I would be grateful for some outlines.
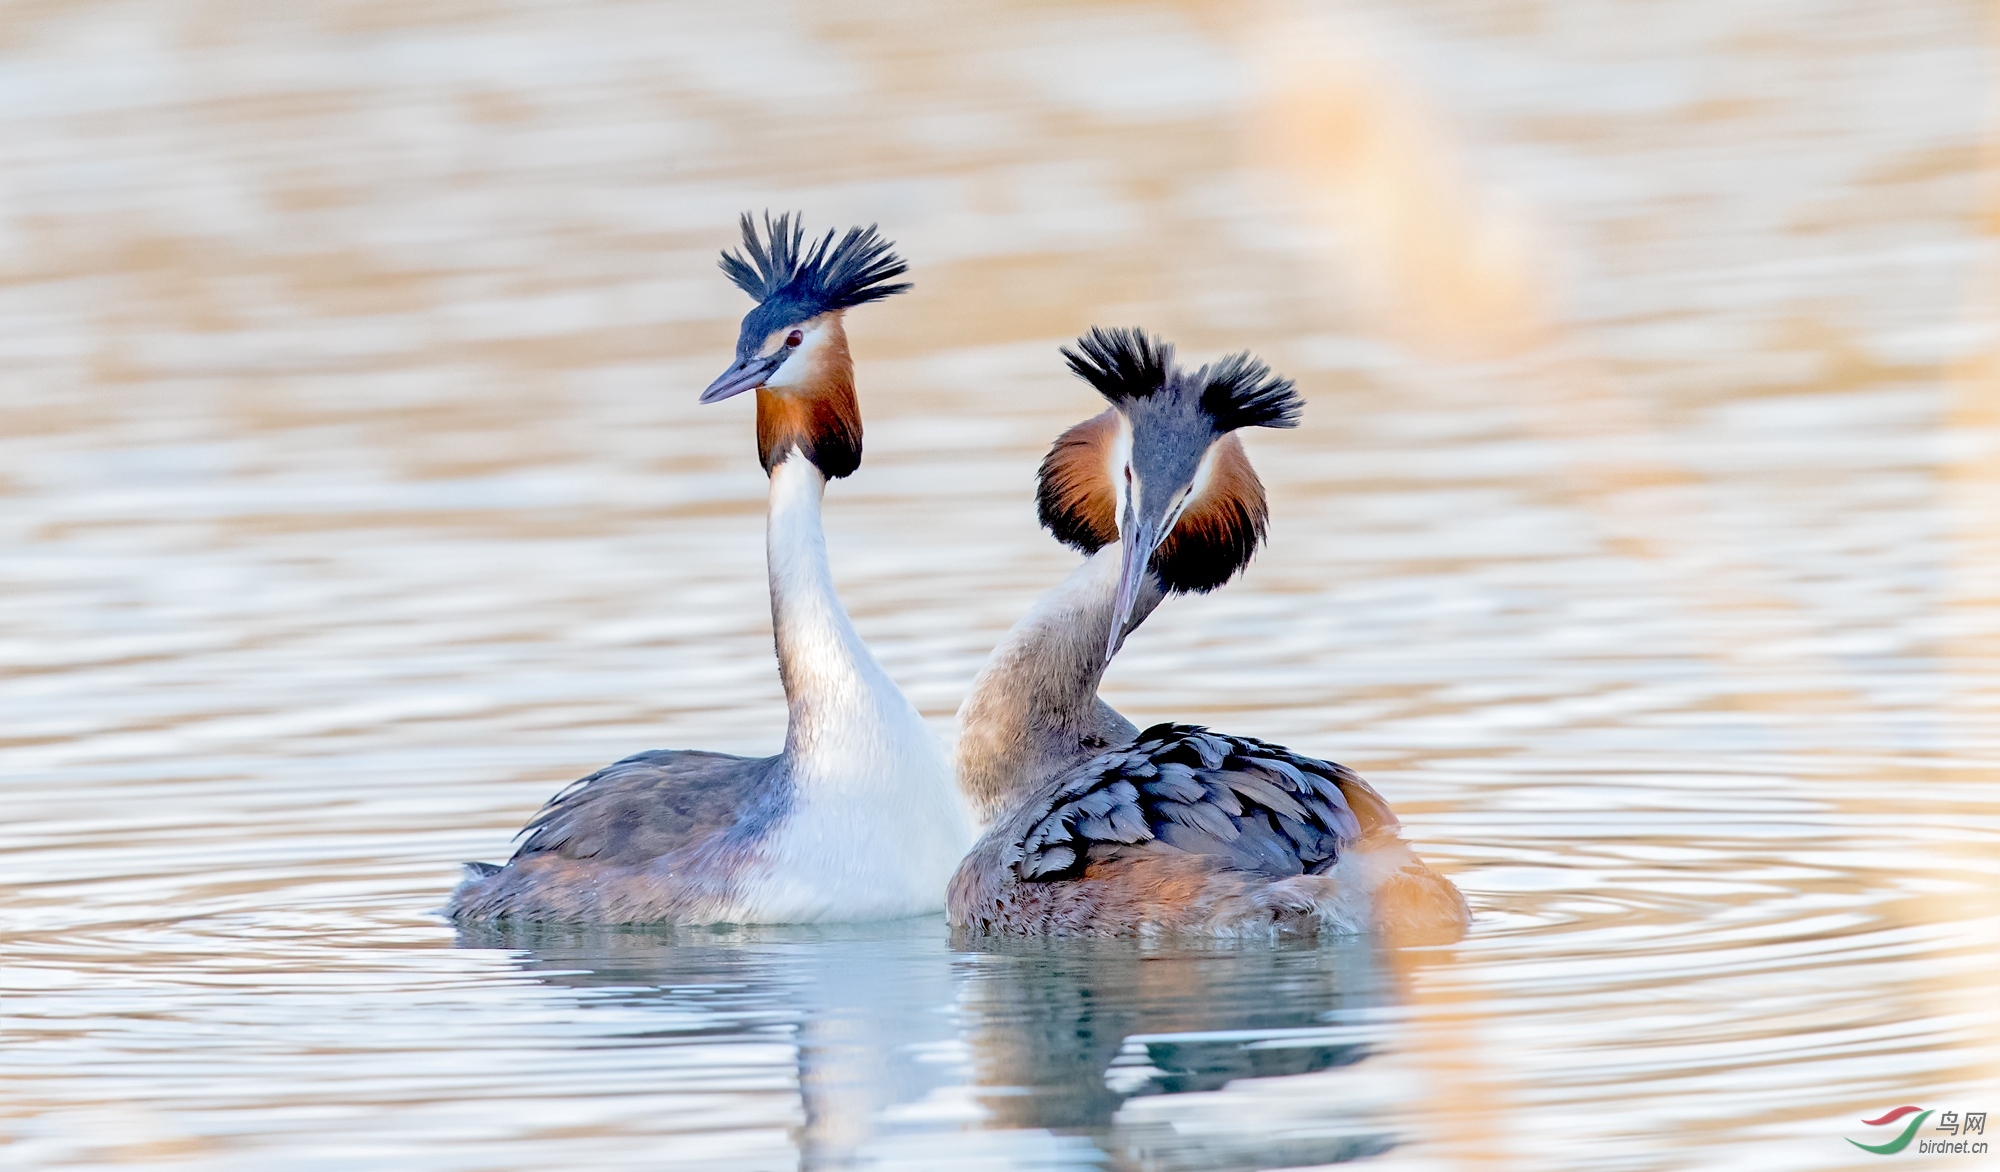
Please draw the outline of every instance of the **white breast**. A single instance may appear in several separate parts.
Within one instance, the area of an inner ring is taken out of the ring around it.
[[[885,721],[829,738],[799,763],[798,803],[767,844],[764,872],[744,887],[745,898],[766,922],[808,922],[891,918],[940,912],[949,879],[971,843],[971,834],[944,751],[912,709],[902,719]]]

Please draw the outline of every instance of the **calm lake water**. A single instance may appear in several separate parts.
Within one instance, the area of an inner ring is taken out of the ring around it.
[[[0,9],[0,1156],[7,1168],[389,1169],[1268,1168],[1359,1160],[1397,1169],[1813,1169],[1876,1166],[1847,1142],[1890,1106],[2000,1110],[2000,387],[1989,12],[1976,3],[1521,0],[870,6],[334,0],[303,4],[50,2]],[[1198,358],[1248,345],[1301,382],[1306,426],[1247,440],[1272,495],[1273,543],[1237,585],[1163,607],[1115,664],[1106,691],[1135,720],[1194,719],[1345,762],[1372,777],[1476,908],[1472,934],[1450,948],[953,945],[940,919],[831,929],[457,933],[435,915],[463,859],[501,859],[523,819],[568,779],[649,746],[769,752],[783,733],[763,577],[762,496],[746,401],[697,407],[748,303],[713,268],[738,210],[803,208],[814,225],[878,221],[911,257],[917,293],[852,314],[869,462],[828,494],[834,570],[860,628],[942,734],[987,648],[1071,559],[1033,524],[1031,473],[1050,438],[1097,407],[1054,350],[1090,323],[1153,325]]]

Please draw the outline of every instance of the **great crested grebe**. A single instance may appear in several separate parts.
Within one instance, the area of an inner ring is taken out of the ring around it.
[[[934,912],[972,835],[942,747],[860,638],[832,586],[821,522],[824,483],[853,473],[861,461],[862,431],[843,319],[844,310],[907,290],[889,281],[907,269],[873,227],[828,234],[808,248],[789,216],[766,220],[764,241],[747,214],[742,221],[744,257],[725,252],[720,265],[731,280],[759,302],[741,325],[735,363],[700,395],[704,404],[756,389],[758,450],[770,482],[767,553],[776,653],[790,715],[784,750],[763,759],[684,749],[637,753],[576,782],[549,801],[521,832],[526,838],[506,865],[471,863],[446,912],[459,921],[510,918],[596,922],[763,923],[883,919]]]
[[[1244,568],[1266,531],[1264,491],[1234,431],[1243,427],[1295,427],[1302,405],[1292,385],[1245,352],[1190,372],[1174,366],[1172,348],[1137,330],[1093,330],[1064,354],[1071,369],[1109,400],[1112,408],[1062,434],[1040,466],[1040,520],[1057,538],[1087,554],[1086,563],[1046,595],[1001,641],[960,712],[959,780],[986,831],[952,879],[946,911],[953,926],[980,934],[1233,936],[1388,930],[1434,938],[1462,933],[1468,913],[1459,891],[1411,852],[1386,801],[1356,773],[1269,743],[1176,723],[1139,730],[1096,696],[1108,660],[1166,594],[1214,590]]]

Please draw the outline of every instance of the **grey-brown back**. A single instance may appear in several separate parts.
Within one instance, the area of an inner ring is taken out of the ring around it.
[[[751,758],[702,751],[658,750],[633,755],[575,782],[549,801],[522,830],[523,842],[505,866],[473,862],[445,911],[460,922],[510,918],[614,923],[695,919],[712,916],[731,901],[739,875],[793,806],[793,787],[782,756]]]
[[[980,934],[1141,935],[1160,930],[1226,935],[1356,930],[1353,924],[1323,922],[1320,905],[1343,886],[1331,878],[1337,865],[1354,850],[1379,855],[1395,868],[1415,861],[1397,837],[1397,821],[1383,798],[1347,769],[1255,739],[1217,734],[1197,726],[1162,724],[1141,732],[1133,743],[1105,752],[1049,783],[994,825],[969,853],[951,884],[946,907],[951,924]],[[1446,917],[1462,925],[1464,911],[1453,890]]]
[[[524,827],[514,861],[545,853],[620,865],[637,865],[698,844],[726,831],[752,840],[767,832],[788,810],[793,795],[780,756],[753,758],[696,750],[655,750],[635,754],[575,782],[550,800]]]
[[[1028,882],[1050,882],[1081,876],[1093,854],[1148,842],[1185,853],[1216,856],[1230,869],[1278,877],[1325,871],[1337,861],[1345,845],[1377,829],[1395,831],[1397,821],[1385,802],[1356,775],[1342,766],[1293,753],[1266,741],[1215,733],[1193,725],[1161,724],[1141,732],[1131,746],[1103,753],[1060,781],[1006,822],[1019,843],[1018,876]]]

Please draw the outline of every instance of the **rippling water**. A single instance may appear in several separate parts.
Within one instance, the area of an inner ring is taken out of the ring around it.
[[[1508,2],[825,6],[325,1],[314,5],[17,3],[0,35],[0,1163],[18,1167],[382,1168],[1283,1167],[1362,1159],[1403,1167],[1823,1169],[1870,1159],[1842,1142],[1889,1105],[2000,1108],[1993,998],[2000,939],[2000,346],[1995,343],[1989,15],[1977,5]],[[1249,440],[1273,499],[1273,544],[1238,585],[1164,607],[1118,661],[1106,690],[1134,719],[1187,718],[1282,741],[1366,771],[1476,906],[1475,931],[1453,948],[952,947],[939,920],[837,929],[457,935],[434,915],[463,858],[503,858],[509,834],[563,781],[645,746],[767,752],[783,731],[762,576],[761,491],[744,404],[697,408],[745,305],[712,268],[737,210],[803,206],[816,224],[879,220],[912,257],[918,293],[853,314],[870,460],[828,497],[835,572],[861,629],[941,731],[992,640],[1070,561],[1034,525],[1027,487],[1040,449],[1093,406],[1053,349],[1090,322],[1152,324],[1200,355],[1251,345],[1303,385],[1307,426]]]

